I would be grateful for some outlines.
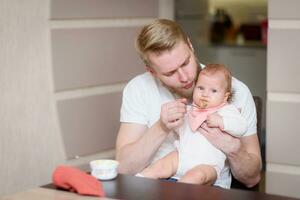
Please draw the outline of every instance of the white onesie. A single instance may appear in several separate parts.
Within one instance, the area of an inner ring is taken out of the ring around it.
[[[230,188],[231,183],[227,180],[224,181],[220,175],[221,171],[224,167],[226,159],[226,155],[221,151],[212,145],[199,131],[193,132],[189,126],[188,120],[188,116],[186,114],[185,119],[185,123],[177,130],[179,135],[179,140],[175,141],[175,145],[178,151],[179,156],[179,160],[177,172],[175,176],[177,178],[182,177],[187,171],[196,166],[200,164],[204,164],[211,165],[216,169],[217,173],[217,181],[213,184],[225,188]],[[224,125],[224,131],[236,136],[242,136],[246,132],[247,128],[247,123],[245,119],[241,115],[239,111],[235,106],[228,104],[219,109],[217,112],[222,116]]]

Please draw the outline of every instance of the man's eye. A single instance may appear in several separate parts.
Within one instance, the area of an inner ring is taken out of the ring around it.
[[[188,65],[190,61],[190,55],[184,62],[182,65],[184,67]]]
[[[201,86],[198,86],[198,89],[203,90],[205,89]]]
[[[183,65],[183,66],[187,66],[189,64],[189,60],[188,60],[184,62]]]
[[[168,72],[170,73],[166,73],[165,76],[169,77],[173,75],[175,72]]]
[[[214,89],[213,88],[212,92],[215,93],[218,91]]]

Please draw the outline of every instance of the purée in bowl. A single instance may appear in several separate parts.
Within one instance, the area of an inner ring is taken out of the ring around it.
[[[90,162],[91,171],[91,175],[98,179],[103,180],[108,180],[113,179],[117,176],[118,172],[118,168],[119,162],[115,160],[105,159],[101,159],[99,160],[94,160]]]

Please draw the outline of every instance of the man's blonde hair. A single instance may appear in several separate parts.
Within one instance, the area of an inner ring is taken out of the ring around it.
[[[187,36],[179,25],[175,22],[171,20],[165,19],[158,19],[142,28],[137,38],[136,43],[136,48],[141,58],[146,65],[146,66],[150,67],[151,64],[148,58],[147,53],[152,52],[159,53],[166,50],[172,50],[179,42],[183,41],[189,45],[189,41]]]

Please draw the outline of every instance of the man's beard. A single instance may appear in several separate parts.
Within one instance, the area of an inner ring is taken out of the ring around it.
[[[195,78],[193,86],[189,89],[187,90],[176,88],[172,88],[165,85],[165,87],[167,87],[171,92],[176,94],[181,97],[187,98],[190,101],[192,101],[193,95],[193,91],[196,85],[198,78],[199,74],[202,69],[200,65],[200,62],[199,62],[197,57],[195,56],[197,66],[196,71],[196,78]]]
[[[193,90],[194,86],[189,89],[185,90],[177,90],[174,92],[178,95],[188,99],[189,100],[191,100],[193,96]]]
[[[178,88],[170,87],[165,84],[161,81],[161,82],[165,88],[166,87],[171,93],[175,94],[180,97],[186,98],[190,101],[192,102],[193,95],[193,91],[197,82],[199,73],[202,69],[200,65],[200,63],[197,57],[194,55],[195,56],[196,64],[196,78],[195,78],[193,86],[189,89]]]

